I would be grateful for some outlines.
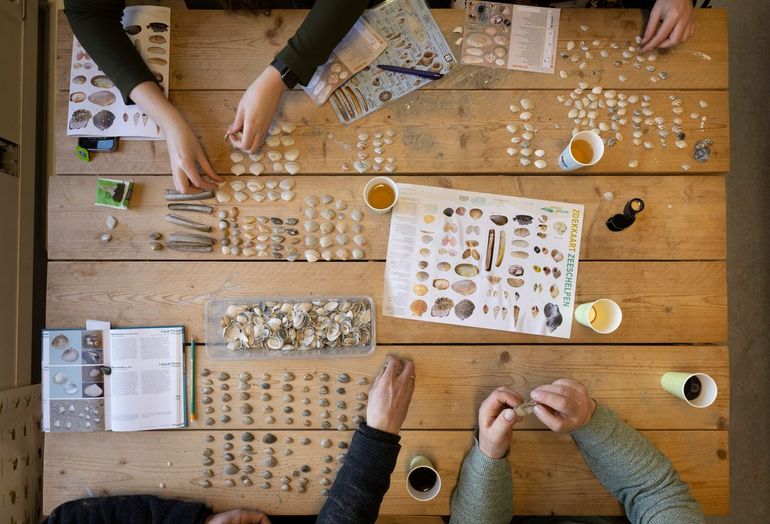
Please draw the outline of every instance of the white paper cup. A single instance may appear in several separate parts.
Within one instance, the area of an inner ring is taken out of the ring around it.
[[[602,334],[607,334],[613,332],[620,326],[622,319],[622,311],[618,304],[609,299],[600,299],[593,302],[581,304],[575,309],[575,318],[579,323],[591,328],[596,332]]]
[[[366,205],[373,214],[385,214],[391,211],[398,200],[399,195],[398,186],[390,177],[379,176],[371,179],[365,186],[363,192],[363,198]],[[385,184],[392,188],[394,192],[394,201],[388,208],[379,208],[372,206],[369,200],[369,191],[378,184]]]
[[[574,135],[559,157],[558,162],[559,167],[565,171],[571,171],[596,164],[602,158],[604,151],[604,144],[600,136],[590,131],[581,131]],[[582,163],[576,160],[573,155],[572,150],[573,143],[578,140],[583,140],[590,144],[593,151],[593,156],[589,163]]]
[[[416,500],[421,501],[427,501],[431,500],[437,496],[441,489],[441,478],[438,472],[433,466],[430,460],[426,457],[417,455],[410,462],[409,472],[406,478],[406,485],[408,493]],[[435,482],[431,488],[426,491],[422,491],[415,488],[412,484],[413,475],[419,475],[421,470],[426,470],[435,474]]]
[[[717,385],[713,378],[708,375],[701,373],[667,372],[661,376],[661,385],[666,391],[679,398],[685,401],[691,406],[698,408],[704,408],[710,406],[716,400],[718,391]],[[691,400],[687,398],[685,386],[688,380],[696,376],[700,383],[700,390],[697,396]]]

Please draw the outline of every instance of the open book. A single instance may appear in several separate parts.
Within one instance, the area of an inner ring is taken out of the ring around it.
[[[74,329],[44,330],[42,334],[42,431],[53,432],[130,431],[177,428],[186,426],[184,367],[184,328],[180,326],[109,329],[109,324],[104,323],[104,329]]]

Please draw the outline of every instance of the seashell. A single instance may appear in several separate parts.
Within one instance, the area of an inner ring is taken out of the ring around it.
[[[424,300],[418,299],[412,302],[410,306],[410,310],[414,316],[420,317],[427,312],[427,304]]]
[[[97,397],[102,395],[103,391],[99,385],[95,384],[92,384],[84,388],[83,392],[86,396],[93,397]]]
[[[436,317],[447,317],[454,306],[454,302],[450,298],[444,297],[438,297],[434,303],[431,309],[431,316]]]
[[[520,227],[514,229],[514,234],[517,236],[522,237],[526,237],[530,235],[530,231],[526,228]],[[515,216],[514,219],[515,221]]]
[[[454,310],[455,314],[460,320],[464,320],[471,316],[475,309],[475,305],[471,300],[465,299],[455,305]]]
[[[343,247],[338,249],[335,254],[339,259],[344,261],[349,259],[351,255],[351,253],[348,249]]]
[[[508,223],[508,219],[506,216],[502,215],[490,215],[490,220],[495,224],[499,226],[502,226]]]
[[[524,259],[529,257],[529,253],[525,251],[514,251],[510,253],[511,256],[515,258],[519,258]]]
[[[279,173],[283,171],[283,164],[282,164],[279,162],[275,162],[272,166],[272,170],[277,173]]]
[[[242,202],[246,201],[249,197],[250,196],[246,193],[242,191],[238,191],[233,194],[233,198],[238,202]]]
[[[287,162],[284,164],[284,168],[289,175],[294,175],[300,172],[301,168],[301,167],[298,163],[294,162]]]
[[[350,215],[351,219],[357,222],[361,221],[363,218],[363,214],[361,210],[359,209],[355,209],[351,211]]]
[[[541,159],[536,159],[534,162],[535,167],[539,169],[543,169],[547,167],[547,163],[545,160]]]
[[[272,201],[276,201],[280,199],[281,198],[281,194],[277,191],[271,190],[272,191],[268,191],[266,197],[267,195],[268,200]]]
[[[451,269],[451,264],[448,262],[443,261],[436,264],[437,268],[442,271],[447,271]]]
[[[246,189],[246,184],[243,182],[239,180],[235,180],[230,182],[230,187],[235,191],[242,191],[245,187]]]
[[[319,252],[315,250],[307,250],[303,253],[307,261],[311,263],[316,262],[321,258],[321,256]]]
[[[352,258],[356,260],[360,260],[364,258],[365,257],[365,253],[362,249],[358,248],[355,248],[351,250]]]
[[[310,195],[305,198],[305,203],[310,207],[314,207],[318,205],[319,201],[318,197],[314,195]]]
[[[53,379],[52,379],[55,384],[63,384],[68,381],[68,376],[65,374],[61,372],[54,374]]]
[[[359,234],[354,236],[353,240],[357,245],[362,246],[366,245],[366,239],[363,235]]]
[[[114,83],[105,75],[98,75],[91,78],[91,84],[95,87],[102,89],[110,89],[114,87]]]
[[[515,278],[509,278],[505,280],[511,287],[516,288],[523,286],[525,282],[523,279]]]
[[[72,395],[78,392],[78,387],[74,384],[70,382],[68,382],[64,385],[63,389],[66,394],[71,395]]]
[[[483,211],[477,208],[473,208],[469,211],[469,215],[474,219],[479,219],[483,215]]]
[[[535,105],[533,101],[529,99],[525,98],[521,98],[523,99],[520,99],[520,104],[523,110],[528,111],[532,110],[533,109]]]
[[[253,162],[249,167],[249,172],[254,175],[257,176],[263,173],[265,169],[264,165],[258,162]]]
[[[474,48],[483,48],[489,46],[493,44],[493,40],[488,36],[484,34],[480,33],[471,33],[464,36],[465,45]]]
[[[422,284],[417,284],[413,286],[412,290],[416,295],[421,296],[425,295],[428,291],[428,287],[426,285]]]
[[[266,198],[265,194],[260,192],[255,192],[253,193],[252,194],[252,199],[256,201],[257,202],[263,202]]]
[[[115,115],[111,112],[107,110],[101,110],[93,116],[93,125],[100,130],[104,131],[110,127],[113,123],[115,119]]]
[[[460,276],[468,278],[472,278],[479,274],[479,268],[472,264],[463,263],[455,266],[455,272]]]
[[[99,106],[103,107],[107,107],[115,102],[116,98],[115,94],[111,91],[101,90],[88,95],[88,100],[92,103]]]
[[[234,175],[238,176],[242,175],[245,171],[245,166],[241,164],[234,164],[231,168],[231,173]]]
[[[467,296],[472,294],[476,292],[477,286],[475,282],[471,280],[460,280],[452,284],[452,290],[456,292],[461,295]]]
[[[280,151],[270,150],[267,152],[267,156],[270,161],[275,162],[282,160],[283,156],[283,155]]]
[[[332,251],[330,249],[326,249],[321,252],[321,257],[326,261],[332,261],[334,256]]]
[[[330,236],[326,235],[326,236],[321,237],[319,242],[322,248],[327,248],[333,245],[334,241],[333,240]]]
[[[285,201],[292,201],[295,197],[296,195],[294,191],[289,190],[285,190],[280,193],[280,195],[281,199]]]
[[[562,261],[564,259],[564,255],[559,251],[555,249],[554,249],[551,254],[553,258],[557,263]]]
[[[291,146],[295,144],[295,139],[290,136],[284,135],[280,137],[280,143],[285,146]]]
[[[73,362],[78,359],[80,355],[78,351],[72,348],[65,350],[61,355],[61,359],[66,362]]]
[[[363,173],[367,171],[371,168],[371,164],[370,164],[364,160],[359,160],[353,163],[353,165],[354,169],[360,173]]]
[[[520,120],[525,121],[529,121],[532,117],[532,113],[527,111],[523,111],[525,112],[521,112],[519,115]]]
[[[432,283],[433,287],[439,290],[444,290],[448,289],[450,285],[448,280],[446,279],[434,279]]]

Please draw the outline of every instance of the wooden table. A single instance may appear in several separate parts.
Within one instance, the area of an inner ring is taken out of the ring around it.
[[[568,71],[568,78],[465,67],[347,127],[340,125],[329,106],[315,107],[301,91],[286,94],[278,118],[298,123],[295,136],[303,170],[296,178],[298,199],[288,204],[241,204],[242,213],[287,216],[300,214],[304,195],[329,193],[355,203],[368,176],[341,172],[341,163],[351,161],[358,132],[397,131],[391,155],[397,157],[397,181],[582,203],[586,210],[577,301],[611,297],[623,307],[624,323],[615,333],[603,337],[575,324],[569,344],[555,339],[394,319],[377,314],[377,350],[370,358],[225,363],[211,360],[200,350],[199,368],[258,376],[266,372],[277,387],[285,370],[312,375],[307,396],[315,407],[319,373],[349,373],[354,379],[347,395],[368,389],[355,381],[374,375],[388,352],[415,360],[418,386],[402,434],[403,449],[382,509],[382,514],[446,515],[463,454],[469,449],[479,403],[496,385],[509,384],[524,394],[537,385],[568,375],[584,382],[596,398],[649,438],[670,458],[708,515],[728,512],[729,369],[727,348],[725,174],[729,169],[729,134],[726,14],[714,9],[697,12],[697,32],[691,41],[657,58],[658,70],[670,73],[668,80],[652,83],[645,69],[624,68],[628,80],[621,82],[611,60],[594,59],[582,72],[576,64],[560,58],[555,69]],[[74,158],[74,140],[64,135],[71,36],[66,19],[60,15],[57,65],[56,174],[49,183],[49,243],[47,322],[49,328],[81,326],[87,318],[103,318],[121,326],[180,323],[199,340],[204,340],[204,303],[213,295],[246,296],[287,293],[368,294],[381,301],[389,217],[367,216],[364,222],[369,243],[366,261],[318,263],[271,261],[213,254],[186,254],[148,249],[148,232],[167,231],[162,190],[171,186],[164,142],[122,142],[119,154],[97,156],[89,166]],[[46,435],[44,511],[84,494],[84,485],[114,493],[147,493],[207,501],[218,509],[255,505],[273,514],[311,514],[322,506],[319,439],[348,440],[351,433],[321,430],[317,417],[309,428],[279,420],[270,425],[263,421],[261,401],[255,401],[256,423],[245,427],[239,420],[209,427],[198,421],[189,430],[123,434],[50,434]],[[170,96],[199,134],[217,171],[228,174],[231,163],[221,138],[242,92],[300,24],[304,12],[277,11],[268,17],[216,12],[191,12],[174,3]],[[630,143],[631,127],[598,165],[567,176],[558,171],[555,160],[572,128],[565,110],[555,97],[568,94],[581,80],[623,93],[650,96],[652,105],[668,115],[670,94],[682,99],[689,147],[645,150]],[[622,514],[622,508],[594,479],[569,436],[553,434],[531,417],[516,427],[510,459],[514,478],[513,504],[516,514]],[[216,460],[212,488],[201,488],[201,451],[209,444],[219,455],[223,433],[248,431],[294,437],[293,456],[280,459],[277,476],[304,464],[315,464],[307,494],[260,489],[257,474],[253,487],[224,487],[221,460]],[[558,49],[565,49],[568,41],[632,41],[641,30],[642,13],[622,10],[563,10]],[[547,151],[548,169],[524,168],[504,153],[510,142],[505,126],[514,120],[507,107],[525,96],[534,101],[538,145]],[[709,409],[692,409],[659,388],[659,376],[667,370],[696,370],[710,373],[719,384],[720,397]],[[408,460],[418,452],[429,455],[443,476],[444,488],[438,498],[424,504],[411,500],[403,486]],[[94,174],[130,177],[137,185],[130,212],[116,212],[93,206]],[[647,207],[634,226],[621,233],[610,233],[603,223],[632,197],[643,197]],[[692,160],[692,144],[702,136],[714,139],[711,159],[702,165]],[[446,10],[434,13],[450,44],[462,12]],[[121,221],[108,245],[97,242],[109,213]],[[215,436],[214,444],[204,443],[205,434]],[[308,435],[312,445],[295,444]],[[352,401],[345,413],[356,415]]]

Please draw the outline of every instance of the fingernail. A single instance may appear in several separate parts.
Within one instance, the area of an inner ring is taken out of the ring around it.
[[[530,395],[530,396],[533,400],[537,400],[540,396],[540,392],[537,390],[533,390]]]
[[[534,406],[533,411],[536,413],[541,414],[543,410],[542,406],[538,404]]]
[[[506,420],[510,422],[511,421],[514,419],[514,411],[509,409],[504,411],[503,415]]]

